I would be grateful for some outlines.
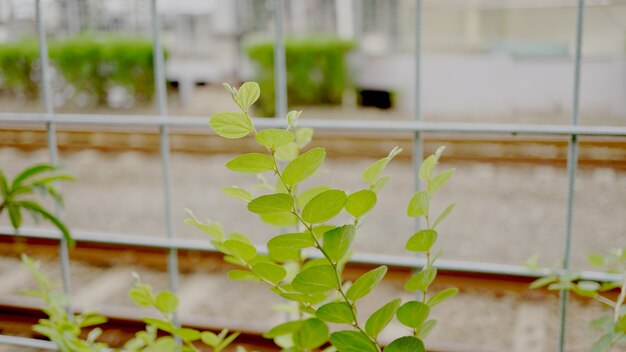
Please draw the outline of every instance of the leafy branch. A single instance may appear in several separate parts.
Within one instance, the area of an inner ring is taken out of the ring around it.
[[[588,256],[589,263],[609,273],[621,274],[621,281],[609,282],[601,282],[581,280],[579,272],[568,272],[562,273],[554,270],[530,284],[530,288],[535,289],[546,287],[550,290],[561,290],[570,291],[580,296],[593,299],[611,308],[611,313],[593,321],[590,327],[604,331],[603,335],[593,345],[590,349],[591,352],[610,352],[613,347],[626,345],[626,248],[618,248],[605,255],[595,253]],[[530,269],[539,271],[538,256],[530,258],[527,264]],[[620,290],[616,300],[611,299],[604,294],[613,290]]]
[[[241,268],[228,273],[230,279],[263,282],[282,298],[298,303],[298,319],[274,327],[263,335],[272,339],[285,351],[296,352],[310,351],[330,342],[329,351],[383,352],[378,336],[397,314],[398,320],[412,329],[412,335],[398,338],[385,348],[385,352],[414,351],[426,351],[421,340],[434,326],[434,321],[424,321],[429,313],[416,311],[415,303],[428,308],[456,294],[456,289],[443,290],[426,301],[427,289],[437,273],[433,266],[436,258],[431,258],[430,249],[436,239],[435,227],[451,212],[452,206],[447,208],[431,226],[427,211],[423,214],[415,214],[413,200],[409,207],[409,216],[425,216],[428,225],[429,247],[425,249],[428,260],[423,272],[417,274],[428,278],[427,283],[422,283],[423,301],[401,304],[400,298],[388,302],[368,318],[365,324],[358,322],[357,301],[371,292],[384,278],[388,268],[382,266],[363,274],[349,286],[345,285],[342,275],[343,267],[349,259],[351,246],[364,216],[376,206],[378,192],[388,183],[390,177],[381,175],[389,163],[402,150],[396,147],[385,157],[371,164],[361,175],[367,187],[349,194],[342,190],[324,186],[310,188],[298,195],[299,185],[314,174],[325,160],[326,153],[323,148],[316,147],[302,152],[312,138],[313,130],[296,126],[301,112],[293,111],[287,114],[287,129],[268,129],[257,131],[254,127],[248,111],[261,94],[255,82],[246,82],[238,89],[224,85],[241,112],[226,112],[213,115],[210,120],[211,127],[219,135],[228,139],[238,139],[251,135],[266,153],[244,153],[225,163],[228,169],[235,172],[253,174],[260,178],[264,189],[269,189],[271,193],[254,197],[251,192],[236,186],[223,189],[224,194],[245,201],[249,210],[270,225],[296,228],[296,232],[277,235],[267,243],[268,255],[260,255],[247,236],[236,233],[226,235],[218,222],[200,222],[191,211],[186,223],[196,227],[210,236],[212,244],[225,255],[224,260]],[[416,194],[415,199],[425,195],[429,198],[416,205],[423,206],[452,175],[452,169],[432,177],[434,168],[443,149],[430,157],[422,168],[430,168],[423,179],[428,182],[429,192]],[[351,223],[339,226],[330,224],[344,209],[351,217]],[[308,260],[302,256],[302,250],[312,248],[321,253],[321,258]],[[353,329],[330,333],[327,323],[346,324]],[[261,175],[267,172],[273,173],[277,178],[276,187],[271,187]],[[421,251],[416,245],[423,235],[423,230],[412,237],[410,250]],[[420,280],[413,278],[407,285],[414,285]]]
[[[69,230],[61,220],[33,199],[33,196],[38,193],[45,196],[50,196],[58,204],[63,205],[63,199],[61,195],[58,191],[57,182],[72,181],[75,179],[70,175],[60,171],[56,166],[44,163],[35,165],[27,168],[18,174],[12,181],[8,180],[4,173],[0,168],[0,215],[4,209],[7,209],[11,224],[16,231],[21,227],[23,211],[27,211],[37,223],[41,219],[48,221],[58,228],[69,245],[73,247],[74,243]]]

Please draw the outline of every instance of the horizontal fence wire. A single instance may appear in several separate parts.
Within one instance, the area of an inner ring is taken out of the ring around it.
[[[324,131],[383,132],[405,133],[424,132],[477,133],[540,135],[587,136],[626,136],[626,127],[614,126],[551,124],[480,123],[448,123],[417,121],[370,121],[325,119],[305,120],[299,121],[299,127],[309,127]],[[92,114],[56,114],[50,117],[36,113],[0,113],[0,123],[15,124],[36,124],[52,122],[58,125],[89,126],[152,127],[156,129],[163,125],[175,128],[192,128],[205,127],[204,132],[213,133],[208,127],[208,118],[184,116],[171,116],[167,119],[157,115],[114,115]],[[252,117],[254,125],[260,129],[286,127],[287,122],[283,119]]]

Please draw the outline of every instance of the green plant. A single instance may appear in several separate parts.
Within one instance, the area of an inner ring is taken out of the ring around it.
[[[377,336],[396,317],[404,325],[411,329],[409,335],[397,338],[385,348],[385,352],[412,351],[426,351],[422,341],[437,323],[428,319],[432,307],[456,294],[458,290],[453,287],[429,296],[428,291],[437,273],[434,265],[439,254],[430,255],[437,238],[436,226],[453,210],[453,205],[448,206],[434,221],[430,216],[430,200],[454,173],[454,168],[434,175],[443,148],[427,158],[420,168],[419,177],[427,186],[413,196],[406,211],[409,217],[425,219],[427,228],[416,233],[407,241],[406,248],[411,251],[426,254],[426,265],[408,280],[405,287],[407,291],[421,293],[421,298],[403,303],[399,298],[386,303],[363,323],[357,318],[358,302],[378,285],[386,274],[387,267],[381,266],[364,274],[350,284],[343,279],[343,269],[350,256],[352,244],[366,214],[372,210],[377,201],[377,195],[389,180],[389,176],[381,176],[388,164],[401,150],[396,147],[385,157],[375,162],[362,173],[364,187],[352,193],[324,186],[302,189],[302,182],[314,174],[324,161],[327,152],[322,148],[316,147],[302,152],[312,139],[313,129],[298,127],[299,111],[291,111],[287,116],[287,129],[256,130],[249,115],[249,109],[261,95],[259,85],[249,81],[237,89],[225,85],[233,100],[241,111],[221,113],[211,116],[210,125],[217,134],[227,139],[239,139],[252,134],[263,152],[241,154],[225,164],[229,170],[242,173],[255,174],[273,173],[276,177],[275,187],[263,181],[270,193],[254,197],[251,192],[238,187],[224,188],[223,193],[246,202],[248,209],[270,225],[293,228],[294,232],[277,235],[267,243],[268,255],[258,253],[247,236],[235,232],[227,236],[219,222],[200,222],[190,210],[186,221],[211,237],[213,245],[225,255],[224,260],[241,268],[229,272],[228,276],[234,280],[248,280],[262,282],[278,295],[295,303],[297,319],[274,327],[263,335],[288,352],[309,351],[331,344],[327,351],[336,350],[343,352],[381,352],[383,348]],[[351,220],[343,225],[332,225],[344,209]],[[322,254],[321,258],[310,259],[303,254],[304,249],[313,249]],[[328,323],[347,325],[351,328],[330,333]]]
[[[178,305],[178,297],[170,291],[162,291],[155,294],[151,286],[141,282],[139,276],[133,272],[135,279],[135,285],[129,292],[130,297],[139,307],[154,308],[160,313],[160,318],[147,317],[143,319],[146,324],[145,330],[136,333],[134,338],[128,341],[123,347],[123,351],[134,352],[196,352],[201,350],[196,345],[201,344],[211,347],[213,352],[221,352],[233,342],[240,333],[228,334],[228,330],[224,329],[218,334],[208,331],[201,332],[194,329],[176,326],[171,318]],[[22,265],[30,271],[36,280],[38,286],[36,290],[23,291],[23,294],[40,299],[43,303],[43,311],[48,317],[40,320],[32,329],[48,338],[63,352],[82,352],[109,351],[113,350],[105,343],[95,341],[102,335],[103,330],[97,326],[107,322],[107,318],[94,311],[89,311],[73,314],[68,313],[68,300],[66,295],[55,290],[55,285],[41,272],[39,263],[22,254]],[[83,339],[86,327],[91,329]],[[180,339],[182,345],[175,340]]]
[[[148,100],[152,97],[153,87],[153,59],[152,46],[149,40],[134,38],[109,37],[97,38],[89,36],[81,36],[51,43],[50,48],[50,57],[55,66],[58,67],[65,80],[72,85],[79,91],[94,97],[100,105],[106,105],[108,90],[112,85],[119,85],[124,87],[139,100]]]
[[[581,296],[591,298],[604,304],[611,308],[611,313],[593,321],[589,327],[603,331],[602,337],[590,348],[590,352],[607,352],[616,347],[626,348],[626,248],[616,249],[605,255],[596,253],[589,255],[588,260],[590,264],[602,269],[607,272],[621,275],[621,282],[601,282],[581,280],[579,272],[562,272],[552,269],[550,273],[534,281],[529,287],[535,289],[547,286],[548,290],[566,290]],[[532,269],[539,269],[537,256],[529,260],[528,266]],[[619,293],[616,300],[612,300],[606,293],[619,288]]]
[[[344,90],[348,89],[348,76],[345,56],[354,46],[353,42],[330,37],[311,37],[309,38],[289,38],[285,40],[285,53],[287,76],[287,93],[291,104],[341,104]],[[246,44],[247,54],[256,65],[256,78],[259,82],[261,88],[267,98],[261,98],[256,107],[261,115],[270,116],[275,115],[274,104],[274,58],[273,41],[253,41]]]
[[[23,94],[28,98],[32,99],[37,97],[39,91],[37,78],[35,74],[37,70],[38,54],[37,42],[33,40],[28,39],[24,40],[0,45],[0,77],[3,87],[15,94]]]
[[[68,174],[60,171],[56,166],[49,164],[38,164],[27,168],[18,174],[12,181],[8,180],[3,171],[0,168],[0,216],[5,208],[7,210],[11,224],[17,231],[21,225],[22,221],[22,211],[28,211],[34,220],[38,221],[42,218],[48,221],[58,228],[72,247],[74,243],[69,230],[62,221],[46,209],[32,197],[37,193],[51,197],[59,204],[63,204],[63,199],[57,188],[57,182],[62,181],[71,181],[75,179]]]
[[[66,82],[74,87],[77,93],[82,93],[94,99],[97,103],[105,106],[109,89],[113,86],[122,86],[139,101],[147,101],[152,98],[154,82],[153,73],[153,54],[151,41],[141,38],[126,38],[113,36],[99,37],[81,35],[81,36],[52,41],[49,46],[50,64],[58,70]],[[22,93],[32,99],[38,95],[38,50],[36,41],[29,39],[0,45],[0,74],[4,87],[15,93]]]

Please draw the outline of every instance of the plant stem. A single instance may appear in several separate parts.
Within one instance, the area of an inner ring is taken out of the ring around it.
[[[296,203],[296,197],[291,187],[287,185],[283,178],[275,157],[275,151],[269,150],[275,166],[275,173],[288,192],[288,194],[294,198],[294,203],[292,212],[303,226],[307,229],[315,243],[315,246],[329,262],[331,265],[335,274],[335,278],[337,283],[337,290],[343,299],[350,307],[354,322],[352,326],[369,338],[376,347],[377,351],[382,352],[382,348],[376,339],[365,331],[358,322],[355,304],[348,299],[343,289],[341,277],[337,265],[326,252],[315,236],[312,225],[307,223],[302,217]]]
[[[621,292],[615,305],[614,310],[614,323],[617,323],[620,317],[620,310],[626,299],[626,275],[624,278],[624,282],[621,288]]]
[[[599,295],[595,297],[594,298],[594,299],[611,307],[612,308],[616,307],[615,306],[615,302],[612,301],[603,296]]]
[[[0,204],[0,213],[1,215],[3,208],[4,210],[5,204],[5,202],[4,202]]]

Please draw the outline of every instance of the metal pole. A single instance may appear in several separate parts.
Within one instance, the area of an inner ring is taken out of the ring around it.
[[[283,18],[283,14],[284,0],[274,0],[275,39],[274,48],[274,74],[275,96],[275,117],[280,118],[285,118],[287,111],[287,96],[286,73],[285,45],[284,41]]]
[[[169,161],[170,157],[169,134],[168,126],[165,122],[168,118],[165,74],[164,63],[164,54],[161,41],[160,32],[160,19],[158,15],[156,0],[151,0],[151,28],[153,47],[155,88],[156,92],[156,100],[158,112],[162,121],[159,125],[160,139],[160,152],[163,176],[164,204],[166,234],[168,239],[173,239],[173,221],[171,207],[171,182]],[[171,292],[177,292],[179,283],[179,274],[177,252],[176,248],[168,248],[168,272]],[[176,313],[173,320],[178,324],[178,318]]]
[[[568,147],[567,172],[568,176],[565,235],[564,237],[563,260],[562,267],[566,272],[570,267],[570,259],[573,217],[573,209],[575,184],[575,180],[578,158],[578,148],[577,135],[573,134],[570,139]],[[576,39],[574,75],[573,100],[571,122],[572,127],[578,125],[581,70],[581,57],[583,26],[584,12],[584,0],[578,0],[576,34]],[[562,290],[560,293],[560,319],[559,342],[559,352],[566,352],[566,329],[569,295],[568,291]]]
[[[41,84],[42,96],[45,114],[47,120],[46,124],[48,147],[51,163],[56,166],[59,162],[55,125],[51,120],[54,113],[52,102],[52,96],[50,84],[48,50],[42,11],[41,6],[41,0],[36,0],[35,4],[36,19],[39,47],[38,45],[41,74]],[[59,246],[60,260],[62,275],[63,289],[69,300],[71,295],[70,260],[67,240],[61,237]],[[55,212],[58,218],[62,218],[63,214],[61,206],[57,201],[55,204]],[[71,300],[67,308],[69,313],[71,309]]]

